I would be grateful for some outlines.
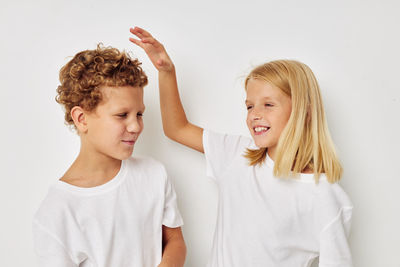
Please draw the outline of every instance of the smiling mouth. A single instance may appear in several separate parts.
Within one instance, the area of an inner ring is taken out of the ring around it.
[[[253,130],[256,135],[260,135],[267,132],[270,128],[271,127],[263,126],[257,126],[253,128]]]

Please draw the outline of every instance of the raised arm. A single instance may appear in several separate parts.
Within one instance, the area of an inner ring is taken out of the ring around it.
[[[203,129],[189,122],[186,117],[179,95],[174,64],[168,55],[163,45],[160,43],[146,31],[138,27],[130,29],[131,33],[138,37],[140,39],[130,38],[131,42],[141,47],[146,53],[155,67],[159,72],[160,103],[163,127],[165,135],[171,139],[198,151],[204,153],[202,138]]]

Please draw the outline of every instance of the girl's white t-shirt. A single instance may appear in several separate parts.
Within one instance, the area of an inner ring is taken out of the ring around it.
[[[110,181],[100,186],[89,188],[78,187],[59,181],[49,189],[48,193],[34,217],[33,224],[34,244],[40,267],[130,267],[155,267],[160,263],[162,255],[162,225],[173,228],[181,226],[183,222],[177,206],[176,195],[162,164],[150,158],[135,158],[123,160],[118,174]]]
[[[349,234],[352,214],[352,204],[345,192],[337,183],[331,185],[327,180],[325,175],[321,175],[319,183],[315,183],[313,174],[300,174],[298,178],[277,178],[273,176],[273,169],[274,163],[271,158],[267,157],[266,162],[260,166],[248,166],[248,160],[243,156],[248,148],[256,148],[252,139],[240,136],[219,134],[204,129],[203,136],[203,144],[205,153],[207,176],[212,177],[218,185],[219,191],[218,213],[212,249],[208,267],[301,267],[310,266],[314,259],[319,256],[319,267],[352,267],[352,260],[347,238]]]

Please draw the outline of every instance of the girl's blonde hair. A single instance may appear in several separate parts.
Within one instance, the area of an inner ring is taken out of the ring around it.
[[[325,173],[330,183],[336,182],[341,179],[342,172],[342,168],[335,151],[334,145],[327,126],[322,100],[318,83],[311,69],[306,65],[300,62],[292,60],[279,60],[266,63],[257,67],[250,72],[245,81],[245,87],[247,90],[247,85],[250,79],[262,80],[272,84],[280,89],[291,98],[292,104],[292,111],[289,120],[280,137],[275,155],[273,174],[277,177],[289,177],[307,170],[313,171],[316,182],[318,182],[321,173]],[[267,154],[267,148],[254,149],[248,149],[245,156],[249,161],[249,165],[256,165],[264,162]]]

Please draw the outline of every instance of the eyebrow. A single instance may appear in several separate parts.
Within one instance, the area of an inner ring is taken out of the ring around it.
[[[268,96],[269,97],[263,97],[262,100],[276,100],[272,98]],[[252,102],[246,99],[245,102],[245,104],[250,103],[248,102]]]
[[[128,107],[120,107],[115,109],[114,108],[113,113],[117,113],[131,111]],[[142,107],[136,109],[139,111],[144,112],[146,108],[145,106],[140,106]]]

